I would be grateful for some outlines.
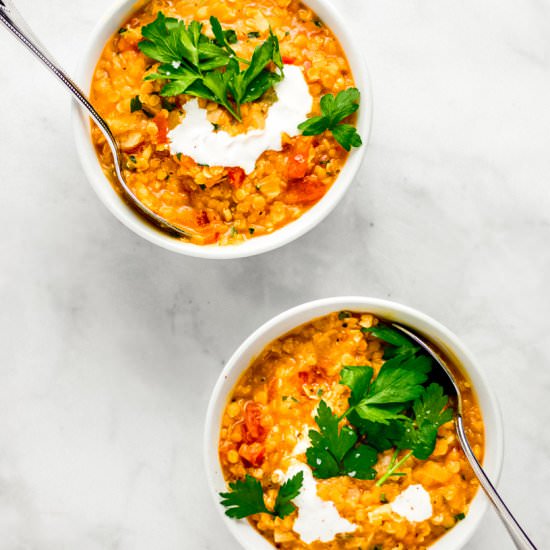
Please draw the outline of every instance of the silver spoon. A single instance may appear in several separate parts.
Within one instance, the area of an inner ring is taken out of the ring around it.
[[[118,144],[107,123],[98,113],[81,90],[53,60],[52,56],[46,50],[18,12],[11,0],[0,0],[0,21],[37,57],[42,61],[69,90],[80,105],[85,109],[104,136],[112,152],[116,176],[126,202],[156,226],[174,236],[189,238],[191,233],[161,217],[146,206],[137,198],[125,181],[122,171],[122,154]]]
[[[411,330],[393,322],[392,326],[405,334],[424,349],[436,362],[441,368],[446,376],[445,383],[447,393],[455,395],[456,401],[455,425],[460,445],[473,471],[489,499],[497,511],[517,548],[523,550],[537,550],[535,546],[510,511],[474,455],[465,431],[463,421],[463,405],[461,391],[453,374],[437,352],[425,341]]]

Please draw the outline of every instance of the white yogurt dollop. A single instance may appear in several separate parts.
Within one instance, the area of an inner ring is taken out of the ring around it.
[[[257,158],[266,150],[280,151],[282,147],[282,134],[285,133],[292,137],[299,134],[298,125],[305,120],[312,109],[313,100],[301,68],[293,65],[284,65],[284,79],[275,85],[278,100],[270,107],[263,130],[256,129],[234,136],[222,130],[215,132],[212,124],[208,121],[206,110],[200,108],[196,99],[192,99],[185,104],[185,118],[179,125],[169,132],[171,154],[180,153],[190,157],[198,163],[211,166],[242,167],[248,175],[254,170]]]
[[[304,478],[300,493],[293,501],[298,508],[298,516],[294,523],[293,529],[300,537],[303,542],[309,544],[317,540],[324,542],[331,542],[337,534],[354,532],[358,527],[341,516],[333,503],[322,499],[317,494],[317,484],[309,467],[302,463],[296,461],[286,472],[286,480],[302,471]]]
[[[428,492],[424,489],[422,485],[418,484],[410,486],[398,496],[390,505],[392,511],[412,522],[420,522],[428,519],[432,516],[433,512],[430,496]]]

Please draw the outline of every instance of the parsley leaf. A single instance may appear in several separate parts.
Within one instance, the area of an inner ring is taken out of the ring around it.
[[[390,327],[383,325],[379,325],[375,327],[365,328],[360,329],[364,333],[370,333],[390,345],[385,348],[384,353],[384,358],[388,359],[399,356],[404,357],[410,356],[416,354],[420,349],[402,333]]]
[[[138,45],[139,50],[152,59],[164,63],[170,63],[179,61],[183,59],[188,59],[193,66],[197,66],[199,61],[198,46],[198,36],[202,27],[197,22],[191,22],[188,29],[184,22],[175,18],[168,18],[161,12],[159,12],[155,21],[143,27],[141,31],[144,38]]]
[[[238,105],[256,100],[277,82],[282,79],[282,73],[275,73],[264,70],[268,64],[273,62],[282,70],[282,61],[279,62],[280,55],[278,41],[276,37],[271,33],[267,40],[262,44],[256,47],[254,51],[248,67],[245,71],[241,71],[238,63],[234,63],[227,67],[227,72],[231,73],[230,89],[234,100]]]
[[[259,513],[265,513],[282,518],[286,517],[294,511],[295,507],[291,502],[299,493],[303,483],[303,472],[300,472],[289,479],[280,487],[273,511],[270,511],[265,505],[263,488],[260,482],[252,476],[248,475],[242,480],[238,480],[229,484],[230,492],[220,493],[222,498],[221,503],[226,509],[225,514],[232,518],[241,519]]]
[[[423,390],[422,384],[428,379],[427,374],[431,369],[431,361],[429,357],[423,355],[418,357],[414,357],[404,362],[398,362],[394,359],[385,362],[374,381],[369,389],[369,393],[366,398],[361,403],[365,405],[380,404],[398,404],[413,400],[420,396]]]
[[[226,509],[225,514],[232,518],[241,519],[257,513],[270,513],[265,505],[263,489],[261,483],[250,475],[246,475],[245,480],[238,480],[229,484],[231,491],[224,493],[219,493],[222,498],[221,503]]]
[[[342,123],[343,120],[358,110],[359,106],[360,93],[357,88],[350,88],[340,92],[336,96],[329,94],[322,97],[320,103],[321,115],[310,118],[302,123],[298,127],[304,136],[309,136],[318,135],[328,130],[331,131],[334,137],[342,147],[348,151],[353,147],[358,147],[362,145],[362,141],[360,136],[354,126]]]
[[[331,129],[332,133],[335,138],[345,149],[349,151],[353,147],[360,147],[362,144],[362,140],[355,127],[349,124],[338,124]]]
[[[201,78],[196,72],[184,65],[174,66],[171,64],[162,64],[157,68],[157,72],[150,74],[145,77],[145,80],[167,80],[168,82],[161,90],[161,96],[168,97],[183,93],[195,82]]]
[[[318,407],[315,420],[321,432],[310,430],[309,435],[311,440],[327,449],[339,463],[357,441],[357,435],[352,428],[344,425],[340,431],[339,427],[340,419],[332,411],[325,401],[321,400]]]
[[[304,473],[300,471],[296,475],[289,479],[280,487],[274,507],[273,514],[281,518],[284,518],[292,513],[296,509],[295,505],[290,501],[299,495],[303,482]]]
[[[391,419],[385,424],[362,419],[354,410],[347,416],[348,420],[358,431],[361,435],[365,437],[369,445],[381,452],[388,450],[396,446],[396,441],[399,441],[403,436],[405,429],[403,422],[395,419]]]
[[[405,425],[405,432],[402,438],[397,442],[397,446],[402,449],[411,449],[415,457],[422,460],[426,460],[434,452],[437,436],[438,428],[453,419],[453,412],[452,408],[445,408],[448,403],[448,398],[443,392],[443,388],[438,384],[432,383],[425,390],[423,394],[413,403],[414,419],[409,419]]]
[[[358,405],[370,388],[370,383],[374,373],[373,368],[368,366],[344,366],[341,371],[340,376],[340,383],[349,387],[351,391],[351,395],[349,399],[349,405],[352,407]]]
[[[372,480],[376,476],[376,472],[372,467],[377,463],[378,455],[376,449],[364,444],[360,444],[345,456],[343,460],[343,466],[348,476],[359,479],[366,480]]]
[[[218,19],[212,16],[211,15],[210,20],[212,31],[215,37],[215,41],[218,46],[224,48],[229,54],[236,55],[234,49],[229,45],[236,42],[236,35],[235,31],[226,31],[224,32]]]
[[[371,382],[374,370],[370,367],[360,366],[343,367],[340,382],[350,388],[351,394],[349,401],[350,407],[346,413],[347,417],[354,411],[363,420],[384,424],[389,424],[391,420],[405,420],[406,418],[402,413],[408,403],[421,395],[424,389],[422,385],[427,379],[427,374],[431,368],[431,361],[426,355],[411,358],[404,362],[399,358],[386,361],[373,381]]]
[[[412,456],[422,460],[428,459],[434,451],[439,427],[453,419],[453,409],[447,407],[448,397],[444,395],[442,386],[432,382],[423,393],[413,404],[414,418],[408,418],[404,423],[404,432],[402,436],[395,444],[397,453],[401,450],[410,450],[397,462],[393,460],[385,474],[377,481],[376,485],[380,486],[392,476],[399,475],[396,471]]]
[[[340,418],[334,414],[325,401],[321,400],[318,407],[315,419],[320,431],[310,430],[308,434],[312,444],[306,451],[306,457],[309,465],[312,469],[315,477],[323,479],[344,475],[348,475],[361,479],[374,479],[376,473],[373,467],[377,460],[377,453],[375,449],[363,444],[356,445],[358,438],[357,434],[349,425],[339,428]]]

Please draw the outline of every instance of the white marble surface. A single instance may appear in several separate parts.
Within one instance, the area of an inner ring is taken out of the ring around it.
[[[361,294],[392,298],[425,310],[459,334],[484,365],[503,407],[507,444],[501,491],[541,548],[550,541],[550,414],[549,287],[550,269],[550,6],[545,0],[337,0],[368,56],[375,92],[374,130],[365,165],[346,199],[322,225],[294,244],[260,257],[226,263],[212,263],[176,256],[142,241],[119,224],[99,202],[85,180],[72,141],[68,99],[54,80],[22,49],[1,30],[0,143],[2,233],[0,237],[0,550],[176,550],[237,549],[206,492],[201,453],[203,419],[209,393],[225,360],[254,328],[281,310],[313,298],[345,294]],[[16,0],[22,12],[58,58],[74,69],[85,39],[110,0]],[[495,515],[491,512],[468,548],[513,548]]]

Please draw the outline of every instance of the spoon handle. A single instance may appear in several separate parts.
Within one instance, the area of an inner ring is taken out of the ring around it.
[[[122,189],[127,203],[136,209],[156,226],[161,228],[173,236],[189,238],[190,234],[185,230],[164,219],[146,206],[138,199],[126,182],[122,170],[122,159],[117,142],[108,125],[91,104],[84,93],[53,59],[17,11],[12,0],[0,0],[0,22],[41,61],[65,86],[69,90],[80,106],[84,108],[105,137],[113,157],[115,174]]]
[[[15,37],[21,42],[67,87],[79,104],[87,110],[94,122],[100,129],[104,135],[112,149],[115,160],[115,164],[118,163],[118,155],[116,151],[116,141],[104,119],[100,116],[77,85],[60,67],[35,35],[16,9],[11,0],[0,0],[0,20]]]
[[[486,494],[491,501],[508,531],[516,547],[521,550],[537,550],[536,547],[517,521],[504,502],[476,458],[472,450],[465,432],[462,416],[457,413],[456,422],[456,430],[463,450],[474,472]]]

